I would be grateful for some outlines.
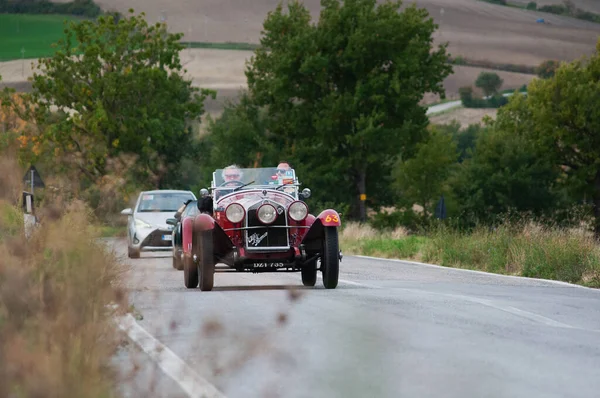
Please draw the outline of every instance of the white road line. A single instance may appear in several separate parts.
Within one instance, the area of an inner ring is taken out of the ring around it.
[[[353,257],[369,259],[383,261],[387,261],[404,263],[424,266],[434,268],[443,269],[451,271],[472,273],[503,278],[508,278],[524,280],[537,281],[584,289],[600,292],[600,290],[584,286],[561,281],[537,278],[499,274],[482,271],[458,268],[414,261],[398,259],[393,259],[359,255],[345,255],[348,257]]]
[[[157,363],[162,370],[169,376],[192,398],[207,398],[211,397],[220,398],[225,398],[225,395],[209,382],[200,376],[186,363],[172,351],[160,342],[141,326],[137,323],[130,313],[118,319],[119,328],[125,331],[130,339],[133,341]]]
[[[378,289],[382,289],[380,288],[382,287],[373,285],[361,283],[343,279],[338,279],[339,284],[340,283],[352,285],[357,286],[373,288]],[[322,276],[323,275],[319,274],[317,276],[318,279],[322,280]]]

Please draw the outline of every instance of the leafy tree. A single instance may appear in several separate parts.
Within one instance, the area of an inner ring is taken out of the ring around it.
[[[533,128],[533,122],[514,122],[518,120],[529,120],[530,112],[519,105],[525,100],[518,93],[516,98],[498,113],[497,120],[486,133],[478,136],[472,157],[462,163],[457,174],[451,179],[454,195],[457,201],[463,220],[475,220],[483,222],[491,222],[495,216],[510,210],[525,211],[538,215],[554,208],[557,204],[557,191],[556,187],[560,171],[534,139],[528,134],[529,128]]]
[[[40,128],[40,137],[57,155],[69,154],[75,159],[70,166],[76,167],[93,183],[107,173],[107,160],[123,153],[138,155],[134,176],[144,183],[162,187],[170,184],[164,179],[191,147],[191,124],[199,120],[204,111],[204,100],[209,95],[215,96],[213,91],[195,88],[181,75],[182,67],[179,57],[181,33],[174,34],[168,33],[164,24],[148,25],[143,14],[123,17],[117,23],[112,15],[99,17],[96,21],[65,22],[65,36],[56,43],[56,52],[52,57],[38,60],[41,73],[34,73],[31,93],[26,95],[27,111],[21,115],[27,120],[34,120]]]
[[[503,83],[503,81],[497,73],[491,72],[481,72],[478,77],[475,83],[476,87],[481,88],[486,96],[490,96],[497,93]]]
[[[415,203],[420,205],[424,208],[423,215],[426,219],[432,214],[437,201],[443,193],[447,193],[446,181],[451,174],[458,158],[457,146],[451,134],[435,127],[433,127],[428,139],[418,144],[415,156],[406,160],[399,160],[392,171],[395,179],[395,187],[399,190],[403,203],[410,207]]]
[[[559,62],[554,60],[549,60],[542,62],[536,69],[536,73],[540,78],[545,79],[553,77],[556,71],[556,70],[559,66]]]
[[[418,104],[426,92],[438,93],[445,98],[442,82],[451,72],[445,44],[433,49],[431,37],[437,26],[426,10],[412,5],[400,10],[402,1],[388,1],[378,5],[375,0],[321,0],[322,8],[318,24],[311,24],[310,12],[298,1],[289,2],[287,14],[280,5],[265,19],[261,44],[248,66],[246,73],[250,93],[257,105],[268,107],[268,130],[275,136],[282,155],[293,160],[311,185],[336,187],[325,194],[334,202],[353,202],[352,214],[363,221],[366,217],[366,204],[359,196],[369,193],[371,204],[389,200],[389,190],[379,191],[381,182],[390,177],[390,167],[397,155],[408,156],[413,145],[421,140],[428,121],[425,108]]]
[[[499,120],[518,125],[524,131],[529,131],[535,136],[539,147],[547,148],[554,158],[556,164],[564,168],[570,183],[581,188],[580,194],[592,196],[596,236],[600,238],[600,133],[600,61],[600,39],[596,47],[596,52],[589,58],[561,64],[553,77],[546,79],[535,79],[530,83],[527,99],[518,103],[528,111],[528,117],[516,119],[507,114],[498,116]]]
[[[226,104],[223,114],[216,120],[209,120],[208,133],[202,139],[203,144],[210,155],[203,164],[209,174],[216,169],[234,163],[241,167],[259,167],[263,164],[276,164],[279,157],[278,152],[274,146],[273,137],[270,137],[265,126],[266,122],[265,110],[258,107],[253,104],[247,92],[243,92],[237,104],[230,102]]]
[[[537,10],[537,3],[533,1],[532,1],[528,3],[526,7],[527,10]]]

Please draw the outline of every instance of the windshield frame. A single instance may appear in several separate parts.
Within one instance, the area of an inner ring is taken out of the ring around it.
[[[229,186],[221,186],[225,181],[223,177],[223,173],[224,169],[216,169],[213,173],[210,190],[214,199],[218,200],[227,195],[234,192],[238,193],[250,190],[276,190],[290,195],[298,200],[300,182],[299,183],[293,168],[288,169],[285,175],[277,176],[277,167],[262,167],[258,168],[239,168],[242,175],[239,180],[240,182],[249,185],[243,186],[237,183],[233,183]]]

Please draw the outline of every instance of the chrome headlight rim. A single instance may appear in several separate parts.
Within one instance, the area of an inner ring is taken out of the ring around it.
[[[243,221],[246,215],[246,213],[244,207],[238,203],[231,203],[226,207],[225,211],[225,215],[228,221],[234,224],[235,224],[239,223]],[[238,218],[233,217],[230,213],[230,209],[235,209],[238,208],[242,211],[238,213]]]
[[[259,221],[265,225],[270,225],[274,223],[277,219],[278,215],[277,210],[272,204],[267,203],[260,205],[256,212],[256,215]],[[272,209],[274,216],[272,220],[270,221],[266,220],[261,217],[261,210],[269,207]]]
[[[306,219],[308,215],[309,211],[308,212],[308,207],[304,202],[300,201],[295,201],[288,206],[288,215],[293,221],[300,222]],[[295,217],[294,216],[294,208],[298,208],[296,207],[300,206],[304,209],[303,212],[303,216],[299,218]]]

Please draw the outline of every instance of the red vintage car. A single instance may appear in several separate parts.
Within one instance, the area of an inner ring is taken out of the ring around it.
[[[184,284],[187,288],[199,288],[204,291],[212,291],[215,272],[300,272],[304,286],[315,286],[317,278],[317,271],[321,271],[324,288],[335,289],[338,283],[339,265],[343,255],[339,249],[338,230],[341,224],[340,214],[332,209],[324,210],[315,216],[311,214],[305,200],[311,195],[308,187],[299,192],[299,183],[293,169],[281,170],[274,168],[234,168],[214,170],[210,191],[202,188],[198,202],[199,214],[183,220],[183,230],[191,232],[182,236]]]

